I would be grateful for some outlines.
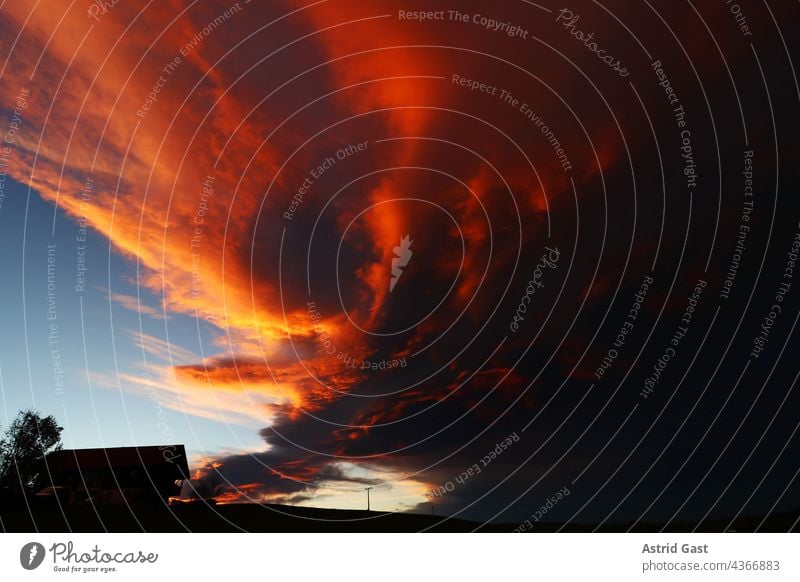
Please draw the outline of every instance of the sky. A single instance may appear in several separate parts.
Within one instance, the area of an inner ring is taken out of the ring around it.
[[[697,521],[798,509],[798,474],[796,326],[800,285],[790,271],[799,222],[796,163],[799,87],[791,69],[798,8],[749,6],[746,30],[723,2],[710,6],[577,2],[570,8],[519,1],[495,5],[463,0],[444,10],[421,2],[294,1],[61,3],[56,7],[25,0],[0,5],[1,152],[0,235],[5,280],[0,289],[0,426],[29,405],[60,420],[68,448],[185,443],[196,480],[216,478],[219,502],[251,501],[362,508],[369,486],[374,510],[428,512],[512,523],[527,520],[560,493],[547,519],[578,522]]]

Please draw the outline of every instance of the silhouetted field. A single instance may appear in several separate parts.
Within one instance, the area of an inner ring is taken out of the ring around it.
[[[484,524],[461,519],[421,514],[311,508],[291,506],[248,504],[209,505],[196,503],[166,508],[127,508],[114,506],[50,507],[37,506],[27,509],[23,503],[11,508],[0,509],[2,531],[11,532],[199,532],[414,532],[422,531],[445,532],[514,532],[519,523]],[[796,522],[800,513],[776,514],[759,526],[763,519],[753,516],[739,518],[728,531],[743,532],[761,531],[766,532],[797,531]],[[631,529],[630,524],[605,524],[598,530],[605,532],[658,532],[664,525],[655,523],[640,523]],[[705,522],[696,530],[703,532],[724,532],[729,519]],[[561,529],[561,523],[533,523],[532,532],[552,532]],[[674,522],[665,531],[671,532],[690,532],[696,527],[694,523]],[[569,532],[590,532],[597,528],[591,524],[570,524],[561,530]]]

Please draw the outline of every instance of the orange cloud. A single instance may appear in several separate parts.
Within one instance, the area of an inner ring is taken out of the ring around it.
[[[151,367],[149,374],[97,379],[110,387],[147,395],[163,406],[205,418],[251,426],[286,425],[332,409],[355,426],[328,425],[315,444],[343,454],[362,443],[374,425],[398,420],[418,409],[453,397],[460,412],[476,402],[505,369],[500,365],[479,374],[465,390],[450,378],[441,381],[444,388],[414,387],[390,402],[349,400],[343,395],[365,396],[394,377],[366,374],[363,363],[408,356],[465,314],[479,323],[498,301],[496,289],[486,289],[485,272],[505,281],[525,240],[543,236],[544,213],[572,196],[549,144],[529,129],[516,111],[496,101],[473,107],[471,94],[449,80],[454,71],[490,79],[498,74],[498,60],[420,45],[459,46],[465,30],[456,24],[436,28],[397,22],[395,2],[329,2],[306,9],[297,1],[235,5],[204,1],[189,8],[177,1],[152,3],[145,10],[120,2],[96,20],[87,17],[87,1],[62,10],[43,3],[14,2],[4,7],[0,44],[8,51],[20,31],[3,79],[9,89],[30,86],[31,94],[16,144],[11,176],[34,189],[81,224],[105,236],[116,250],[137,265],[138,283],[157,296],[165,313],[200,317],[216,327],[215,353],[202,359],[178,350],[179,365]],[[393,297],[407,293],[403,317],[449,286],[404,334],[386,339],[369,333],[396,325],[398,300],[389,295],[393,248],[408,234],[414,254]],[[273,466],[293,478],[331,483],[361,478],[317,464],[284,460]],[[245,494],[275,499],[247,479],[243,487],[220,494],[218,502],[235,502]],[[155,318],[162,311],[137,304],[131,295],[111,292],[111,300]],[[367,150],[341,160],[333,153],[350,143],[370,142]],[[144,334],[137,340],[152,356],[172,348]],[[438,365],[452,355],[438,346],[425,356]],[[536,160],[541,181],[531,178],[530,162],[521,152]],[[517,219],[513,195],[526,218],[524,233]],[[299,206],[294,219],[284,217],[293,201]],[[318,171],[324,160],[333,157],[332,170]],[[518,389],[522,381],[512,373],[508,386]],[[613,162],[613,141],[602,159]],[[304,179],[311,183],[297,202]],[[516,80],[520,92],[532,82]],[[347,286],[340,304],[338,284]]]

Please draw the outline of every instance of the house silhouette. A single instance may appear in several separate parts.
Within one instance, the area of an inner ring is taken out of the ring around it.
[[[168,502],[170,497],[179,496],[184,479],[190,477],[184,445],[174,445],[81,449],[64,449],[50,453],[43,459],[44,467],[36,496],[40,502],[58,498],[63,505],[78,505],[84,503],[122,505],[162,505]]]

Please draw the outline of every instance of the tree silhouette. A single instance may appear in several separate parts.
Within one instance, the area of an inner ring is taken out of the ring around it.
[[[63,429],[53,416],[41,417],[37,411],[29,409],[21,411],[0,440],[0,487],[8,490],[27,491],[32,489],[44,467],[41,461],[47,453],[61,449],[61,433]]]

